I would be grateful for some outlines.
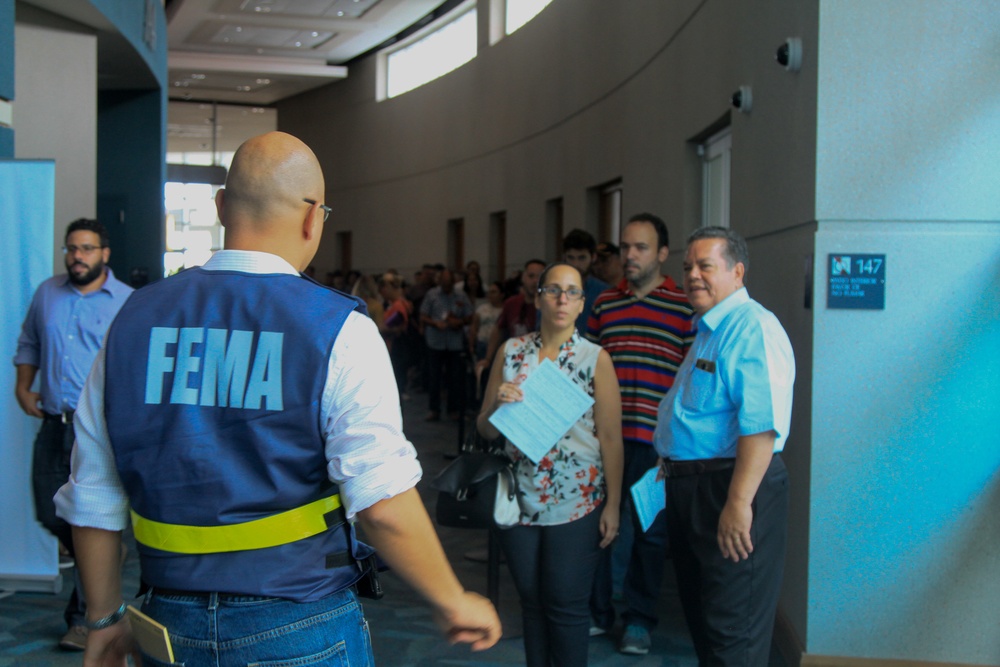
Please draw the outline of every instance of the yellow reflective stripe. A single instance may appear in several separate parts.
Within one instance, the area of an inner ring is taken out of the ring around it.
[[[237,524],[210,526],[194,526],[162,523],[142,517],[131,510],[132,522],[136,541],[149,547],[173,553],[202,554],[238,551],[271,547],[298,541],[326,531],[328,526],[324,515],[341,507],[339,493],[291,510],[259,519]]]

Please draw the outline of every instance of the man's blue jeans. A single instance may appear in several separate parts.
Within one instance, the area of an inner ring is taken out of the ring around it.
[[[212,593],[187,595],[158,593],[154,587],[147,595],[142,606],[145,613],[168,628],[176,665],[221,667],[233,665],[292,666],[334,666],[369,667],[374,664],[367,622],[353,590],[345,590],[315,602],[300,603],[275,598]],[[143,654],[144,665],[164,665]]]

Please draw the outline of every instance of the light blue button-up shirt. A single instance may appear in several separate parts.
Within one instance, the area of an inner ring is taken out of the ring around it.
[[[657,427],[654,436],[654,445],[661,456],[675,460],[689,460],[736,457],[738,437],[770,431],[775,431],[774,452],[783,451],[791,420],[792,392],[795,373],[794,356],[787,334],[775,316],[749,297],[745,288],[741,288],[698,318],[696,338],[677,374],[674,384],[659,406]]]
[[[39,368],[39,389],[44,413],[55,414],[76,409],[80,393],[109,326],[133,289],[116,279],[111,269],[107,268],[106,280],[99,290],[85,294],[81,293],[65,274],[55,276],[42,283],[36,291],[23,324],[13,362],[16,366],[25,364]]]

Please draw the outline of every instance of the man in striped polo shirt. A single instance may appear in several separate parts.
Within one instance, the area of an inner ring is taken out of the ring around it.
[[[661,266],[669,255],[667,227],[660,218],[650,213],[633,215],[622,231],[620,247],[625,279],[597,297],[588,324],[587,337],[607,350],[614,363],[622,394],[622,422],[625,457],[623,488],[628,489],[648,470],[656,465],[658,456],[652,444],[659,403],[673,384],[674,377],[693,338],[692,323],[693,311],[682,289],[669,277],[661,274]],[[619,649],[622,653],[641,655],[648,653],[650,646],[650,631],[657,622],[657,607],[667,545],[665,520],[662,512],[646,533],[641,530],[628,494],[623,495],[623,512],[627,512],[632,522],[634,537],[624,585],[624,598],[627,608],[623,615],[624,631]],[[612,627],[614,619],[609,548],[598,571],[591,603],[594,625],[591,635],[602,634]]]

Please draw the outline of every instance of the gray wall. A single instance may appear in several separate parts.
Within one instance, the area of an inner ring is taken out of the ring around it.
[[[566,227],[597,228],[585,196],[588,188],[620,177],[624,185],[624,215],[649,209],[667,219],[673,239],[668,271],[677,276],[684,236],[698,224],[700,168],[692,140],[729,112],[729,95],[742,84],[753,86],[753,113],[733,113],[732,224],[750,240],[749,291],[777,314],[791,336],[798,367],[793,423],[785,455],[792,482],[788,560],[780,610],[792,643],[807,654],[1000,663],[1000,631],[996,622],[998,524],[984,513],[1000,496],[997,391],[988,378],[997,376],[997,177],[987,155],[998,154],[998,3],[902,0],[644,1],[556,0],[534,20],[450,75],[393,100],[375,103],[375,59],[352,65],[349,79],[280,104],[279,126],[313,145],[326,171],[328,203],[335,208],[316,264],[320,271],[335,268],[334,232],[352,231],[355,268],[373,272],[393,265],[406,273],[425,261],[445,261],[446,220],[462,216],[466,225],[465,258],[489,260],[489,213],[507,210],[509,266],[544,252],[544,201],[564,197]],[[824,307],[827,252],[888,252],[890,273],[886,311],[829,311]],[[774,49],[791,35],[803,38],[803,70],[795,75],[774,64]],[[949,231],[916,225],[931,220]]]
[[[814,133],[814,76],[789,76],[773,63],[773,50],[788,34],[800,34],[815,24],[816,7],[788,1],[765,12],[738,2],[611,2],[557,0],[529,24],[454,72],[406,95],[379,103],[374,100],[375,58],[353,65],[347,80],[298,97],[279,106],[279,126],[300,135],[317,151],[327,173],[329,198],[337,210],[328,229],[353,231],[356,269],[379,270],[392,265],[406,272],[427,260],[444,261],[446,219],[466,218],[466,258],[487,259],[489,213],[508,211],[508,263],[512,268],[538,253],[543,244],[544,201],[564,196],[566,228],[595,225],[586,212],[586,189],[617,178],[624,179],[624,211],[653,210],[667,218],[677,239],[696,224],[701,200],[692,181],[699,172],[694,148],[686,142],[729,111],[729,94],[746,81],[782,93],[786,103],[761,97],[760,103],[775,113],[758,120],[735,118],[736,172],[769,186],[747,200],[739,194],[740,225],[750,234],[812,220]],[[765,177],[773,165],[790,156],[808,164],[778,184]],[[788,212],[780,220],[756,210],[774,196],[784,198]],[[334,267],[333,234],[329,234],[316,263],[320,269]],[[761,144],[773,157],[762,167],[739,154]],[[745,31],[746,25],[768,27]]]
[[[821,2],[817,166],[817,304],[825,304],[828,253],[886,254],[886,306],[884,311],[816,310],[813,396],[811,565],[808,646],[812,653],[1000,665],[1000,524],[995,516],[1000,503],[1000,226],[1000,180],[995,158],[1000,150],[1000,3],[984,1],[900,0],[875,2]]]
[[[20,159],[39,158],[55,159],[56,168],[56,195],[52,253],[54,273],[65,273],[61,249],[67,224],[79,217],[93,218],[96,214],[97,122],[97,41],[95,36],[66,28],[18,23],[15,27],[17,100],[14,112],[15,134],[15,157]]]

